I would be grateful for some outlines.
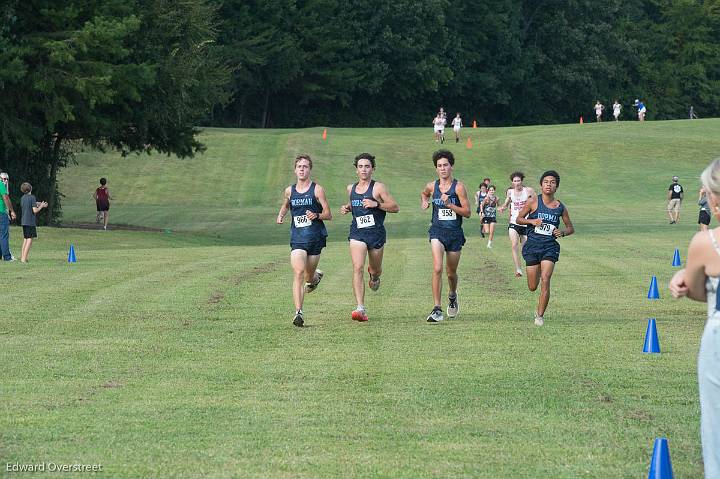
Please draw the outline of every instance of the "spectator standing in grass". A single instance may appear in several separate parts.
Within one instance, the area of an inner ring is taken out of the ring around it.
[[[36,214],[48,206],[48,202],[38,202],[32,192],[32,184],[25,182],[20,186],[23,193],[21,200],[21,224],[23,228],[23,241],[21,253],[21,263],[27,263],[29,254],[33,239],[37,237],[36,226]]]
[[[668,189],[668,203],[667,208],[670,219],[670,224],[676,224],[679,219],[679,214],[681,205],[684,195],[683,187],[678,183],[679,179],[678,176],[673,176],[671,184]]]
[[[2,201],[0,201],[0,252],[4,261],[14,261],[15,257],[11,254],[9,244],[9,231],[10,221],[16,219],[16,215],[9,197],[9,175],[5,172],[0,172],[0,197],[2,197]]]
[[[720,227],[697,232],[690,243],[687,255],[686,267],[677,272],[670,281],[669,288],[675,298],[686,297],[698,301],[707,303],[707,319],[701,341],[698,357],[698,376],[701,418],[701,438],[705,478],[720,478],[720,296],[718,292],[720,280]],[[707,195],[708,204],[714,216],[720,220],[720,159],[715,159],[704,171],[701,176],[701,181]]]

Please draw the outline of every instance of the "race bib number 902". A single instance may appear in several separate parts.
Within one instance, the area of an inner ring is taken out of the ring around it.
[[[300,216],[294,216],[293,218],[294,224],[296,228],[302,228],[310,226],[312,222],[306,215],[302,215]]]
[[[438,209],[438,219],[441,221],[445,221],[456,220],[457,216],[454,210],[447,208],[440,208],[442,209]]]
[[[541,235],[548,236],[553,236],[553,231],[557,228],[553,225],[548,223],[542,223],[534,228],[534,232]]]
[[[367,215],[361,216],[356,217],[356,223],[358,228],[367,228],[375,226],[374,216],[371,214]]]

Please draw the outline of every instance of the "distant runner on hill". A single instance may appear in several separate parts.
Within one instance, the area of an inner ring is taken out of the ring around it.
[[[96,207],[97,211],[96,222],[99,223],[102,221],[104,230],[107,230],[109,215],[110,202],[112,198],[110,191],[106,186],[107,182],[107,178],[100,178],[100,187],[97,188],[93,196],[96,202]]]

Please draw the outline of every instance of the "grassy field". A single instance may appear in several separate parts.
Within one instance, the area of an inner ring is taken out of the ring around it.
[[[429,249],[426,236],[429,214],[419,209],[419,191],[435,175],[430,157],[436,146],[428,129],[330,129],[327,143],[321,140],[321,130],[209,130],[202,135],[209,151],[194,160],[85,152],[60,177],[66,223],[94,222],[93,191],[100,176],[107,176],[114,197],[110,221],[159,229],[147,232],[41,228],[29,264],[3,263],[5,313],[0,313],[0,392],[0,475],[7,475],[5,463],[101,464],[108,477],[646,477],[655,436],[668,436],[675,477],[702,477],[696,361],[705,305],[669,299],[666,287],[674,247],[684,251],[696,227],[697,209],[694,204],[700,170],[720,153],[719,120],[575,125],[466,130],[475,146],[448,144],[457,156],[456,175],[472,190],[485,175],[504,187],[512,170],[523,169],[532,187],[543,170],[553,167],[563,176],[558,196],[568,207],[578,234],[563,240],[544,328],[531,324],[536,298],[513,273],[508,240],[501,226],[492,251],[479,236],[476,217],[465,225],[468,240],[459,269],[461,317],[434,326],[423,321],[432,306]],[[353,180],[352,157],[366,150],[378,156],[377,179],[386,182],[401,206],[400,214],[389,216],[383,287],[367,296],[369,323],[352,323],[351,269],[346,239],[349,219],[336,213],[320,266],[327,274],[318,291],[306,297],[306,329],[293,328],[287,225],[274,225],[282,188],[291,182],[293,155],[306,151],[315,158],[315,178],[326,187],[334,213],[344,200],[345,185]],[[678,174],[688,193],[679,225],[669,225],[663,208],[671,175]],[[648,317],[657,317],[662,355],[641,354]],[[651,302],[645,298],[651,275],[659,277],[662,300]],[[21,230],[11,229],[13,253],[19,256]],[[78,264],[66,263],[68,245],[76,247]]]

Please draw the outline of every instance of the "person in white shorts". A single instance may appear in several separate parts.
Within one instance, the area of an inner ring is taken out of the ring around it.
[[[444,129],[446,122],[445,118],[439,113],[433,120],[434,129],[435,141],[438,142],[444,143]]]
[[[514,265],[516,270],[515,275],[517,278],[522,277],[522,270],[520,262],[520,250],[527,238],[527,227],[519,225],[516,220],[519,212],[523,209],[528,200],[536,196],[535,191],[531,188],[523,185],[524,175],[521,171],[515,171],[510,176],[512,185],[507,191],[506,199],[503,204],[499,209],[502,214],[509,204],[511,208],[508,232],[511,242],[511,248]]]
[[[646,107],[643,102],[642,103],[639,99],[635,99],[634,105],[636,106],[638,115],[638,118],[641,122],[645,120],[646,110],[647,112]]]
[[[598,99],[595,104],[594,108],[596,116],[596,121],[601,123],[602,119],[602,114],[605,107],[604,106]]]
[[[619,117],[621,113],[622,105],[618,102],[620,101],[616,99],[614,103],[613,104],[613,115],[615,119],[616,123],[617,122],[619,121]]]
[[[462,125],[462,121],[461,117],[460,112],[458,112],[455,117],[452,121],[453,131],[454,131],[456,143],[458,143],[460,138],[460,132]]]

